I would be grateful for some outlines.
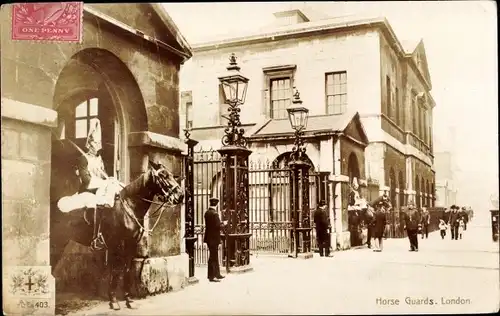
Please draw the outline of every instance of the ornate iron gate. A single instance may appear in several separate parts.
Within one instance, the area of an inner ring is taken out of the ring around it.
[[[252,235],[250,239],[250,252],[261,252],[277,254],[286,254],[290,251],[291,233],[293,226],[290,209],[291,185],[290,181],[292,173],[285,161],[273,163],[268,162],[251,162],[249,167],[249,211],[250,231]],[[211,197],[222,199],[222,164],[221,157],[218,151],[212,149],[206,150],[202,149],[193,153],[193,171],[194,177],[192,190],[194,199],[194,234],[196,242],[194,248],[195,264],[200,265],[206,264],[208,260],[208,249],[203,241],[205,225],[204,214],[208,207],[208,202]],[[328,203],[328,185],[327,181],[329,173],[323,172],[309,171],[309,196],[311,215],[311,222],[313,227],[312,212],[316,209],[318,200],[323,199]],[[315,233],[313,229],[312,238],[312,249],[316,248]],[[220,248],[219,259],[222,264],[222,252]]]

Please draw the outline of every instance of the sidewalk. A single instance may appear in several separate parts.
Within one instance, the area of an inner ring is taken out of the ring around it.
[[[72,315],[214,315],[269,314],[341,314],[446,313],[489,312],[498,310],[498,298],[500,294],[498,283],[499,270],[498,245],[492,242],[484,228],[471,226],[467,239],[453,241],[449,239],[441,240],[438,231],[429,235],[429,239],[420,240],[420,252],[408,252],[408,239],[388,239],[383,252],[377,253],[364,249],[335,252],[333,258],[319,257],[316,253],[314,259],[306,260],[260,256],[252,256],[253,272],[240,275],[229,275],[220,283],[209,283],[206,278],[206,269],[196,268],[196,274],[201,282],[178,292],[159,295],[137,301],[138,310],[130,310],[111,311],[106,304]],[[428,298],[436,301],[460,298],[464,304],[435,304],[431,306],[423,304],[407,305],[404,300],[418,300],[418,298]],[[377,304],[377,298],[398,299],[402,302],[398,307]]]

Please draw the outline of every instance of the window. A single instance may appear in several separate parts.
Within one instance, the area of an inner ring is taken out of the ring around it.
[[[188,129],[193,127],[192,112],[192,107],[193,109],[192,102],[190,101],[188,102],[186,102],[186,128],[188,128]]]
[[[193,126],[193,112],[192,95],[192,91],[182,91],[181,94],[181,99],[180,101],[181,105],[180,110],[181,122],[183,119],[185,127],[183,128],[192,128]]]
[[[428,128],[427,119],[428,113],[427,115],[427,110],[423,110],[423,137],[424,143],[428,144]]]
[[[389,118],[393,117],[392,116],[392,97],[391,80],[389,76],[386,76],[386,113]]]
[[[419,138],[422,139],[423,139],[424,129],[424,111],[421,105],[419,103],[418,109],[419,115],[418,120],[419,118]]]
[[[417,115],[417,106],[416,101],[417,97],[415,92],[412,91],[411,101],[412,111],[412,129],[414,134],[416,135],[418,134]]]
[[[327,114],[341,114],[345,112],[347,105],[347,75],[345,71],[343,72],[327,73],[325,82],[326,90],[326,96]]]
[[[221,125],[226,125],[228,121],[227,120],[226,118],[229,117],[229,106],[226,102],[222,84],[219,84],[219,109],[218,124]]]
[[[282,65],[266,67],[263,68],[264,80],[264,84],[262,92],[262,106],[260,110],[260,113],[271,119],[278,119],[287,118],[288,116],[286,109],[291,105],[294,83],[294,74],[297,66],[292,64],[290,65]]]
[[[271,91],[270,95],[271,99],[270,110],[270,117],[273,119],[281,119],[289,117],[286,110],[291,104],[292,93],[291,78],[287,77],[281,78],[271,79]]]
[[[395,107],[396,123],[399,127],[401,123],[400,113],[400,109],[399,94],[399,90],[396,86],[395,93]]]
[[[93,98],[88,100],[87,100],[79,105],[75,108],[75,138],[86,138],[88,134],[89,130],[90,124],[91,119],[98,117],[98,98]]]

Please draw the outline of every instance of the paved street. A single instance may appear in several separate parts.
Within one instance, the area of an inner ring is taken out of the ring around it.
[[[206,270],[198,267],[197,274],[201,283],[178,292],[159,295],[137,302],[138,310],[123,310],[117,312],[109,310],[106,303],[89,310],[80,312],[79,315],[186,315],[287,314],[315,314],[364,313],[374,314],[389,313],[457,313],[498,311],[499,305],[499,263],[498,244],[491,241],[490,226],[474,226],[472,222],[463,240],[451,241],[449,234],[442,241],[438,232],[432,233],[427,240],[419,239],[420,249],[419,253],[408,252],[408,239],[387,240],[383,253],[375,253],[368,249],[359,249],[335,253],[334,258],[321,258],[316,253],[314,259],[306,260],[258,256],[252,256],[253,272],[241,275],[229,275],[220,283],[210,283],[205,279]],[[462,303],[446,304],[449,299],[458,299]],[[399,305],[385,305],[390,299],[394,303],[399,299]],[[410,300],[412,305],[407,304],[404,300]]]

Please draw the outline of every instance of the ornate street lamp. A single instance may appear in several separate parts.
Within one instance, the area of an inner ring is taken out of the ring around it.
[[[312,258],[311,245],[311,229],[309,199],[309,171],[310,165],[302,158],[306,151],[304,143],[304,132],[307,126],[309,110],[302,106],[302,101],[300,98],[300,93],[295,88],[294,96],[292,101],[293,105],[287,109],[291,126],[295,133],[294,147],[292,149],[291,157],[289,165],[291,170],[291,180],[290,182],[293,187],[290,201],[293,223],[292,239],[290,252],[294,253],[294,257]]]
[[[244,130],[241,126],[240,115],[240,107],[245,101],[246,93],[249,80],[240,73],[240,68],[237,64],[234,52],[229,59],[230,63],[227,69],[227,73],[219,78],[223,91],[225,102],[229,107],[228,126],[224,129],[225,134],[222,138],[223,147],[219,150],[222,160],[222,198],[221,205],[223,221],[227,221],[224,234],[224,251],[223,258],[227,272],[243,272],[253,270],[250,266],[250,259],[249,240],[251,235],[249,227],[249,199],[248,162],[251,150],[247,149],[247,141],[244,135]]]
[[[292,150],[292,161],[302,161],[302,156],[306,150],[304,144],[303,138],[304,132],[307,127],[308,118],[309,114],[309,110],[302,105],[302,100],[300,99],[300,95],[299,91],[295,88],[294,96],[292,102],[293,105],[287,109],[288,114],[290,123],[292,128],[295,132],[295,139],[294,146]]]
[[[228,126],[225,130],[226,135],[222,139],[222,144],[225,146],[235,146],[246,147],[247,142],[243,135],[245,131],[241,128],[238,128],[241,124],[239,112],[242,110],[238,107],[245,102],[247,88],[249,79],[242,75],[240,71],[240,67],[237,64],[236,57],[233,52],[229,58],[230,63],[228,67],[225,75],[218,78],[222,86],[225,104],[229,105],[228,111],[230,112],[228,119]]]

